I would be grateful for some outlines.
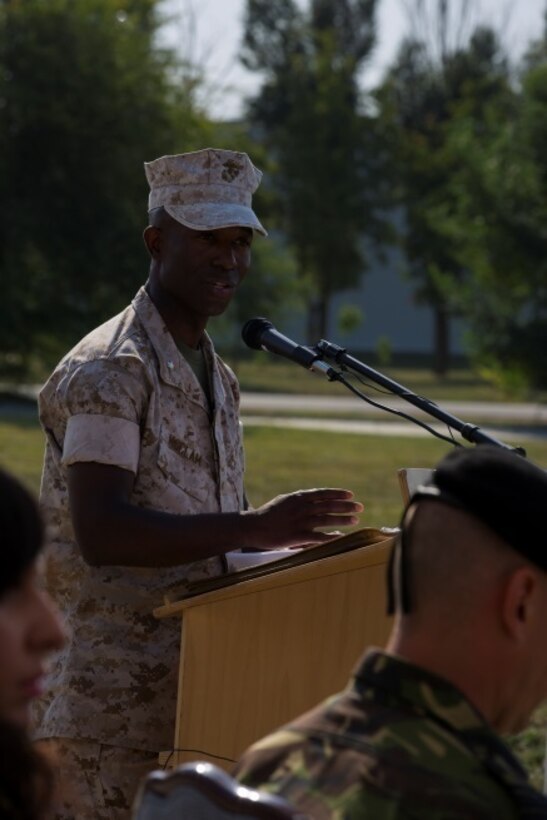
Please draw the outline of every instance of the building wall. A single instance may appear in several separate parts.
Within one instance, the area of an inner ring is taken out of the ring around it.
[[[375,352],[383,339],[393,353],[428,355],[434,352],[434,316],[431,308],[418,303],[414,294],[414,284],[403,275],[403,264],[401,252],[396,248],[386,248],[381,259],[372,256],[369,269],[364,275],[358,288],[339,292],[333,298],[329,315],[329,340],[350,350]],[[339,312],[345,306],[358,307],[362,315],[361,324],[351,332],[342,332],[339,323]],[[461,355],[465,353],[464,337],[465,323],[458,319],[451,319],[450,348],[452,354]]]

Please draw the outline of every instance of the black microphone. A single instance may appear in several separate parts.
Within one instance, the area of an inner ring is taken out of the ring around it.
[[[322,373],[330,377],[335,371],[328,365],[320,359],[320,354],[309,348],[296,343],[276,330],[272,323],[267,319],[259,317],[248,320],[242,328],[242,338],[246,345],[255,350],[263,349],[284,357],[299,364],[307,369]]]

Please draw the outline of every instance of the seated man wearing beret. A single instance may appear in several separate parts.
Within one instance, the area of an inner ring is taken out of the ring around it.
[[[280,794],[315,820],[467,820],[547,818],[547,799],[530,787],[525,772],[497,733],[514,733],[524,728],[534,708],[547,696],[547,473],[513,452],[484,444],[474,449],[455,449],[439,464],[430,483],[413,496],[403,518],[401,533],[390,565],[390,596],[396,615],[386,650],[369,649],[359,664],[347,689],[253,746],[236,765],[236,776],[247,785]]]

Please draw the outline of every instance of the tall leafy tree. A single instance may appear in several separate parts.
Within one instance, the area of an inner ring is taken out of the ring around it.
[[[543,18],[543,31],[541,36],[530,44],[522,62],[522,69],[524,73],[532,69],[547,63],[547,4],[546,2]]]
[[[480,133],[487,106],[494,99],[510,100],[512,96],[509,68],[497,35],[490,28],[478,27],[468,35],[466,31],[470,10],[469,0],[438,0],[435,27],[425,13],[423,1],[415,0],[415,34],[403,42],[395,62],[378,94],[383,122],[391,124],[399,185],[399,200],[404,206],[406,221],[403,244],[408,262],[408,273],[415,280],[418,298],[433,308],[435,322],[434,369],[440,374],[446,373],[449,361],[449,321],[452,306],[440,281],[448,277],[457,283],[462,273],[458,243],[452,240],[445,227],[450,217],[450,181],[461,159],[456,160],[447,149],[447,133],[456,111],[467,119],[476,134]]]
[[[303,12],[293,0],[248,0],[244,24],[244,37],[241,56],[246,67],[263,75],[264,82],[256,98],[250,102],[249,113],[257,134],[268,148],[276,166],[274,182],[278,196],[278,223],[294,249],[301,278],[310,284],[308,335],[311,342],[326,334],[329,302],[334,291],[356,285],[365,267],[362,237],[365,230],[371,234],[381,226],[376,213],[379,208],[379,189],[371,193],[379,179],[378,168],[381,152],[373,149],[373,119],[365,115],[359,88],[359,74],[370,55],[374,44],[377,0],[312,0]]]
[[[147,262],[140,237],[145,219],[147,190],[142,161],[166,153],[202,146],[205,124],[193,105],[192,89],[167,52],[157,48],[158,0],[129,0],[121,6],[114,0],[26,0],[4,0],[0,5],[0,267],[4,289],[0,319],[1,367],[28,368],[35,356],[51,360],[88,329],[120,307],[142,281]]]
[[[533,47],[534,60],[527,59],[521,87],[514,97],[510,110],[496,102],[490,102],[484,113],[479,134],[463,111],[456,111],[447,134],[447,149],[451,154],[456,169],[450,180],[451,213],[439,218],[438,227],[457,249],[462,275],[456,288],[451,280],[441,281],[448,297],[465,313],[470,329],[471,348],[477,364],[488,377],[512,391],[547,387],[545,352],[547,344],[547,162],[545,152],[547,138],[547,55],[541,60],[540,42]]]

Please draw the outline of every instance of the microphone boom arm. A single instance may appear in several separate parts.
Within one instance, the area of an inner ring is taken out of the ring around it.
[[[347,353],[346,349],[325,340],[320,340],[313,348],[321,358],[334,361],[338,364],[363,376],[385,388],[392,393],[399,396],[429,415],[457,430],[464,439],[474,444],[489,444],[515,451],[525,456],[523,448],[514,448],[482,431],[478,426],[462,421],[444,410],[431,400],[417,395],[407,388],[360,361]]]

